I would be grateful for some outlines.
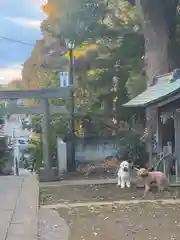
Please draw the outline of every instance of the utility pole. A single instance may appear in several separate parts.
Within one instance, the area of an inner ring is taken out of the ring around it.
[[[14,175],[19,176],[19,162],[18,160],[20,159],[17,159],[16,142],[15,130],[17,129],[13,128],[12,131],[13,148],[13,163],[14,171]]]
[[[70,98],[71,96],[70,103],[70,127],[71,151],[71,159],[68,159],[68,163],[67,165],[68,171],[72,172],[76,170],[75,157],[75,120],[75,114],[74,104],[75,106],[74,97],[74,87],[73,89],[74,83],[74,60],[73,51],[74,47],[75,47],[73,42],[72,41],[68,41],[67,43],[67,47],[69,51],[69,83],[72,88],[71,89],[71,93]]]

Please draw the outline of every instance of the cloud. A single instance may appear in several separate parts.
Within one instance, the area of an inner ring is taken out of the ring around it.
[[[22,66],[20,65],[13,65],[11,66],[10,66],[6,68],[0,68],[0,84],[8,84],[8,82],[12,81],[12,80],[21,78],[21,76]]]
[[[36,40],[40,38],[40,23],[46,17],[42,10],[42,5],[48,1],[46,0],[0,0],[0,30],[1,28],[0,36],[22,41],[29,43],[33,46],[35,44]],[[21,66],[24,62],[30,55],[33,47],[22,44],[4,39],[0,37],[0,84],[5,84],[12,80],[12,79],[21,77]]]
[[[43,1],[41,0],[4,0],[0,0],[0,7],[1,5],[0,11],[0,15],[2,16],[19,17],[24,17],[36,19],[43,18],[46,16],[43,13],[41,7],[42,9]]]
[[[18,17],[4,17],[4,19],[12,22],[13,23],[17,24],[26,28],[36,29],[39,30],[40,28],[41,20],[32,19],[28,18],[20,17],[22,18]]]

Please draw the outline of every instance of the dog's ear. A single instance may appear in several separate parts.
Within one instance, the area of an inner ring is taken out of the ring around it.
[[[134,170],[138,172],[139,172],[140,169],[136,167],[133,167]]]

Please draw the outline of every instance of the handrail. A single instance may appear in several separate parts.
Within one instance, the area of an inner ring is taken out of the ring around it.
[[[163,152],[161,152],[158,154],[160,159],[158,160],[159,161],[154,164],[154,169],[157,170],[158,170],[159,166],[164,159],[165,161],[165,157]]]
[[[163,162],[163,171],[165,175],[169,175],[167,176],[166,176],[169,180],[171,173],[170,175],[170,171],[168,171],[168,172],[167,174],[167,169],[166,165],[167,167],[166,163],[168,164],[168,170],[171,170],[169,168],[170,168],[169,161],[169,157],[173,157],[174,156],[170,153],[165,155],[164,154],[162,151],[159,155],[160,159],[155,163],[154,168],[156,171],[160,170],[159,168],[161,163]],[[177,176],[177,169],[174,171],[176,171],[175,175]],[[177,164],[177,159],[175,159],[176,161]]]

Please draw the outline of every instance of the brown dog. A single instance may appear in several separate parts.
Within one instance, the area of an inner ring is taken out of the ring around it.
[[[169,185],[169,184],[168,180],[162,172],[158,171],[148,171],[147,169],[143,168],[142,168],[138,170],[137,175],[142,179],[145,186],[144,194],[144,198],[146,196],[147,192],[151,189],[151,185],[152,183],[156,183],[159,191],[160,191],[166,187],[167,189]]]

